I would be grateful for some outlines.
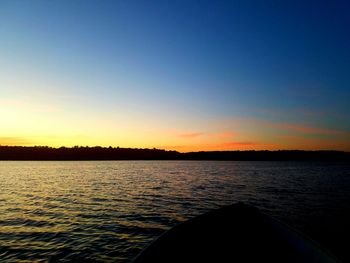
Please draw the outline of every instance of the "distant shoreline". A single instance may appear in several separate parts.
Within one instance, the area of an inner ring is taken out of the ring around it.
[[[44,146],[34,146],[30,147],[24,146],[0,146],[0,160],[6,160],[11,161],[22,160],[35,161],[33,160],[48,161],[75,161],[84,160],[88,161],[99,160],[219,160],[252,161],[341,161],[350,162],[350,152],[336,151],[317,151],[289,150],[267,151],[268,150],[254,151],[206,151],[182,153],[175,151],[170,151],[159,149],[146,149],[110,147],[82,147],[78,146],[72,147],[64,147],[56,148]]]

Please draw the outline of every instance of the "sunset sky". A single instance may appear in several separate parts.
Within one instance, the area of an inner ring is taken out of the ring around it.
[[[127,1],[29,1],[3,0],[0,4],[0,145],[96,146],[110,146],[171,149],[183,152],[203,150],[300,149],[310,150],[331,149],[350,151],[350,4],[346,1]]]

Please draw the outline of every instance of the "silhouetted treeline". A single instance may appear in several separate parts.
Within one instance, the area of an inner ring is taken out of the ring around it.
[[[0,160],[244,160],[279,161],[350,161],[350,152],[334,151],[292,151],[288,150],[278,151],[224,151],[196,152],[182,153],[175,151],[169,151],[157,149],[146,149],[103,147],[74,147],[70,148],[66,147],[54,148],[43,146],[26,147],[16,146],[0,146]]]
[[[281,150],[277,151],[221,151],[201,152],[197,152],[185,153],[184,155],[186,160],[236,160],[267,161],[350,161],[350,152],[334,151],[312,151],[290,150]]]
[[[43,146],[28,147],[12,146],[0,146],[0,160],[159,160],[179,159],[180,154],[175,151],[168,151],[156,149],[142,149],[103,147],[74,147],[70,148],[66,147],[54,148]]]

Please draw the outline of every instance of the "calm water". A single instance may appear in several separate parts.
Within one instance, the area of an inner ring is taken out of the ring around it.
[[[341,238],[350,239],[350,165],[339,163],[267,162],[215,162],[187,161],[111,161],[79,162],[12,162],[2,161],[0,167],[0,261],[5,262],[33,260],[42,261],[102,261],[127,262],[158,235],[178,223],[206,211],[239,201],[247,202],[305,232],[323,244],[345,261],[349,259],[347,255],[347,244]]]

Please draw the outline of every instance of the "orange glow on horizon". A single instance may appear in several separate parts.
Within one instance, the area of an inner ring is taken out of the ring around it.
[[[80,146],[86,146],[93,147],[95,146],[110,147],[108,146],[126,148],[154,148],[179,151],[180,152],[207,151],[254,150],[336,150],[349,151],[350,147],[349,143],[345,143],[341,140],[328,140],[313,138],[306,138],[295,136],[279,136],[275,143],[271,142],[269,143],[242,141],[230,141],[214,142],[201,140],[199,143],[192,142],[174,141],[169,140],[167,144],[148,143],[139,141],[138,144],[130,142],[112,143],[106,139],[105,141],[95,138],[87,141],[87,137],[82,136],[62,137],[48,137],[44,138],[36,137],[33,141],[31,137],[0,137],[0,145],[5,146],[40,146],[59,147],[63,146],[67,147]]]
[[[57,107],[35,107],[35,104],[25,103],[20,101],[1,100],[0,114],[2,118],[2,125],[0,131],[0,145],[36,146],[40,145],[53,147],[92,146],[135,148],[156,148],[183,152],[198,151],[249,150],[289,150],[293,149],[308,150],[337,150],[350,151],[350,132],[346,131],[327,128],[314,127],[296,123],[284,123],[245,118],[238,118],[224,121],[210,120],[197,120],[196,125],[190,123],[174,124],[155,119],[144,119],[138,122],[136,118],[126,118],[122,115],[103,116],[80,113],[70,114]]]

